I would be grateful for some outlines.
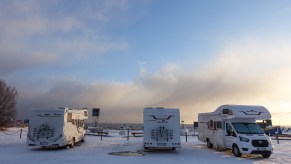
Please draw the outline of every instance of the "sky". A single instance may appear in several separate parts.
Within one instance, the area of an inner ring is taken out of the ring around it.
[[[155,107],[180,108],[181,120],[188,124],[198,120],[197,113],[214,111],[219,106],[225,104],[262,105],[269,109],[272,115],[273,125],[291,125],[291,85],[291,18],[291,2],[287,0],[275,1],[267,0],[245,0],[241,1],[223,0],[206,0],[202,1],[186,0],[179,2],[172,0],[89,0],[85,1],[69,0],[26,0],[0,0],[0,79],[4,80],[7,84],[16,88],[19,93],[17,100],[18,119],[27,119],[29,111],[36,108],[76,107],[101,108],[100,122],[135,123],[142,123],[143,111],[144,107]]]

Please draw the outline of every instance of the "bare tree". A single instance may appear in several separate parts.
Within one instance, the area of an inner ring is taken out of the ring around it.
[[[17,90],[13,87],[7,86],[5,82],[2,80],[0,80],[0,128],[3,127],[4,127],[10,124],[13,119],[14,121],[16,114],[16,98],[18,94]]]

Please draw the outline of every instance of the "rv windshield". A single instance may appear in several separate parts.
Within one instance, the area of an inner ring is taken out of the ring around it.
[[[259,126],[255,123],[232,123],[232,124],[238,133],[245,134],[262,134],[264,133]]]

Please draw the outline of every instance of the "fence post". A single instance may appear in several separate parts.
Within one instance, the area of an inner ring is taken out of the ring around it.
[[[278,133],[276,136],[277,144],[279,144],[279,138]]]
[[[20,138],[21,140],[22,133],[22,129],[21,127],[20,134]]]
[[[277,144],[279,144],[279,130],[277,126],[276,136],[277,142]],[[280,129],[280,126],[279,127]]]

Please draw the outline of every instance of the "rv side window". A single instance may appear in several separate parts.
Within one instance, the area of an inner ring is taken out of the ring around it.
[[[232,110],[228,109],[223,109],[222,112],[222,114],[234,115],[233,114]]]
[[[76,125],[76,121],[78,121],[76,119],[72,119],[72,121],[71,121],[73,125]]]
[[[77,125],[78,129],[79,127],[83,127],[84,125],[84,120],[77,120]]]
[[[84,120],[80,120],[80,127],[84,127]]]
[[[80,127],[80,120],[76,120],[76,126],[79,127]]]
[[[216,122],[216,127],[217,129],[221,129],[222,127],[222,123],[220,122]]]
[[[227,109],[223,109],[222,112],[222,114],[229,114],[229,110]]]
[[[68,113],[67,116],[67,122],[72,122],[72,113]]]
[[[210,120],[209,122],[208,120],[207,126],[208,124],[208,129],[215,130],[215,126],[216,128],[215,123],[217,123],[212,120]]]

